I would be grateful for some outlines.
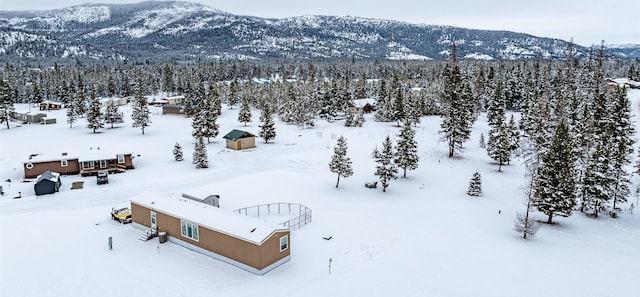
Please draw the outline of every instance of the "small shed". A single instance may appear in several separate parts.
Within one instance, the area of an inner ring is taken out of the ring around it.
[[[55,124],[57,122],[56,119],[57,118],[48,118],[44,117],[46,118],[41,118],[40,121],[41,124],[46,125],[51,124]]]
[[[184,114],[183,109],[184,108],[180,105],[166,104],[162,106],[162,114],[178,114],[182,115]]]
[[[231,149],[238,150],[247,149],[256,147],[255,140],[256,136],[248,132],[240,130],[234,129],[223,137],[226,141],[226,147]]]
[[[50,171],[46,171],[38,176],[36,181],[34,185],[35,194],[38,195],[52,194],[59,191],[61,184],[60,178],[60,174],[55,172]]]

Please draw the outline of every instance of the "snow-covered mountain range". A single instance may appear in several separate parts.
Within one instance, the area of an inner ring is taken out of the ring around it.
[[[292,58],[296,59],[357,58],[409,60],[414,59],[442,59],[447,58],[452,39],[459,44],[459,57],[469,59],[528,59],[540,56],[546,58],[562,57],[567,49],[567,41],[505,31],[479,30],[445,26],[414,24],[390,20],[328,16],[306,16],[276,19],[234,15],[199,4],[186,2],[165,2],[150,1],[134,4],[89,4],[48,11],[0,12],[0,58],[69,58],[76,57],[130,59],[176,58],[199,59],[251,59]],[[640,58],[640,45],[627,45],[619,47],[608,47],[611,53],[622,58]],[[589,49],[576,45],[578,55],[584,55]]]

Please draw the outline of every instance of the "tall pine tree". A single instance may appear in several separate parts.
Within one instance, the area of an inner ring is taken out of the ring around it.
[[[202,138],[198,138],[195,145],[194,149],[193,158],[193,163],[197,166],[195,167],[199,169],[202,168],[207,168],[209,167],[208,162],[208,155],[206,146]]]
[[[142,78],[138,77],[136,86],[135,95],[133,103],[132,113],[131,117],[133,122],[132,125],[134,127],[140,127],[143,135],[145,134],[145,128],[150,126],[151,122],[150,116],[150,112],[147,99],[144,94],[145,91]]]
[[[533,205],[541,212],[548,216],[547,223],[552,225],[554,216],[561,216],[566,217],[570,216],[576,204],[576,178],[574,174],[575,170],[575,161],[573,147],[573,142],[570,137],[569,130],[566,120],[561,120],[551,141],[550,147],[542,156],[542,163],[539,169],[535,195],[533,201]]]
[[[381,182],[382,186],[383,192],[386,192],[386,189],[389,185],[390,180],[397,178],[398,169],[396,165],[393,161],[395,154],[393,148],[393,144],[390,137],[387,135],[382,145],[382,151],[374,151],[374,155],[376,163],[377,163],[375,175],[379,177],[379,181]]]
[[[398,136],[398,140],[397,144],[396,155],[394,161],[397,166],[403,170],[403,178],[406,178],[406,174],[407,170],[414,170],[418,168],[419,158],[417,148],[417,143],[415,140],[415,131],[411,127],[411,123],[409,120],[405,120]]]
[[[6,123],[7,129],[10,129],[9,121],[10,121],[13,112],[15,108],[14,109],[15,100],[12,88],[0,77],[0,122]]]
[[[334,154],[331,159],[329,166],[330,170],[338,175],[337,179],[336,188],[338,188],[341,176],[346,178],[353,174],[353,170],[351,166],[352,162],[348,156],[347,158],[347,144],[346,140],[342,135],[337,139],[337,143],[334,149]]]
[[[267,105],[264,105],[261,111],[260,121],[263,123],[258,127],[260,127],[259,136],[264,139],[265,143],[267,143],[271,140],[275,139],[276,135],[275,125],[272,114],[271,108]]]
[[[102,112],[101,109],[101,104],[98,98],[97,99],[96,90],[94,86],[89,93],[89,107],[87,111],[87,127],[95,133],[97,129],[103,128],[104,125]]]

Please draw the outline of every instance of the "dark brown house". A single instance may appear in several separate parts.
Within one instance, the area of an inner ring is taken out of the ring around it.
[[[43,101],[39,104],[39,108],[41,111],[48,110],[59,110],[62,108],[62,104],[61,102],[47,101]]]
[[[135,226],[147,229],[155,229],[159,233],[166,233],[169,241],[236,266],[256,274],[262,275],[290,260],[290,229],[282,227],[270,227],[258,220],[185,198],[178,198],[170,197],[166,194],[155,192],[144,192],[131,199],[132,220]]]
[[[82,174],[84,176],[97,175],[98,171],[106,170],[110,173],[118,173],[123,172],[129,169],[134,169],[132,153],[116,154],[112,154],[95,150],[83,154],[82,159],[76,155],[71,155],[64,153],[57,155],[32,154],[26,162],[23,162],[24,178],[34,178],[48,170],[53,172],[57,172],[64,175]]]
[[[69,155],[65,153],[61,154],[56,156],[52,155],[48,156],[40,154],[32,154],[26,162],[23,162],[24,176],[26,178],[35,178],[47,171],[57,172],[64,175],[69,174],[80,174],[80,163],[78,157]]]

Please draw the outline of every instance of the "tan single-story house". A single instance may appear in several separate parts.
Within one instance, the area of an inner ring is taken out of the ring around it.
[[[134,169],[132,153],[114,154],[97,149],[93,149],[83,153],[81,158],[76,154],[71,155],[65,152],[59,155],[37,154],[31,154],[28,160],[23,162],[24,178],[34,178],[48,170],[65,175],[82,174],[83,176],[96,175],[101,170],[106,170],[110,173],[118,173],[123,172],[129,169]]]
[[[262,275],[284,263],[290,260],[290,229],[283,227],[271,227],[258,220],[186,198],[171,197],[167,194],[156,192],[148,191],[139,194],[131,199],[132,221],[136,227],[147,229],[155,229],[159,233],[165,232],[169,241],[220,260],[256,274]]]
[[[226,141],[226,147],[231,149],[238,150],[247,149],[256,147],[255,140],[256,136],[248,132],[234,129],[223,137]]]

